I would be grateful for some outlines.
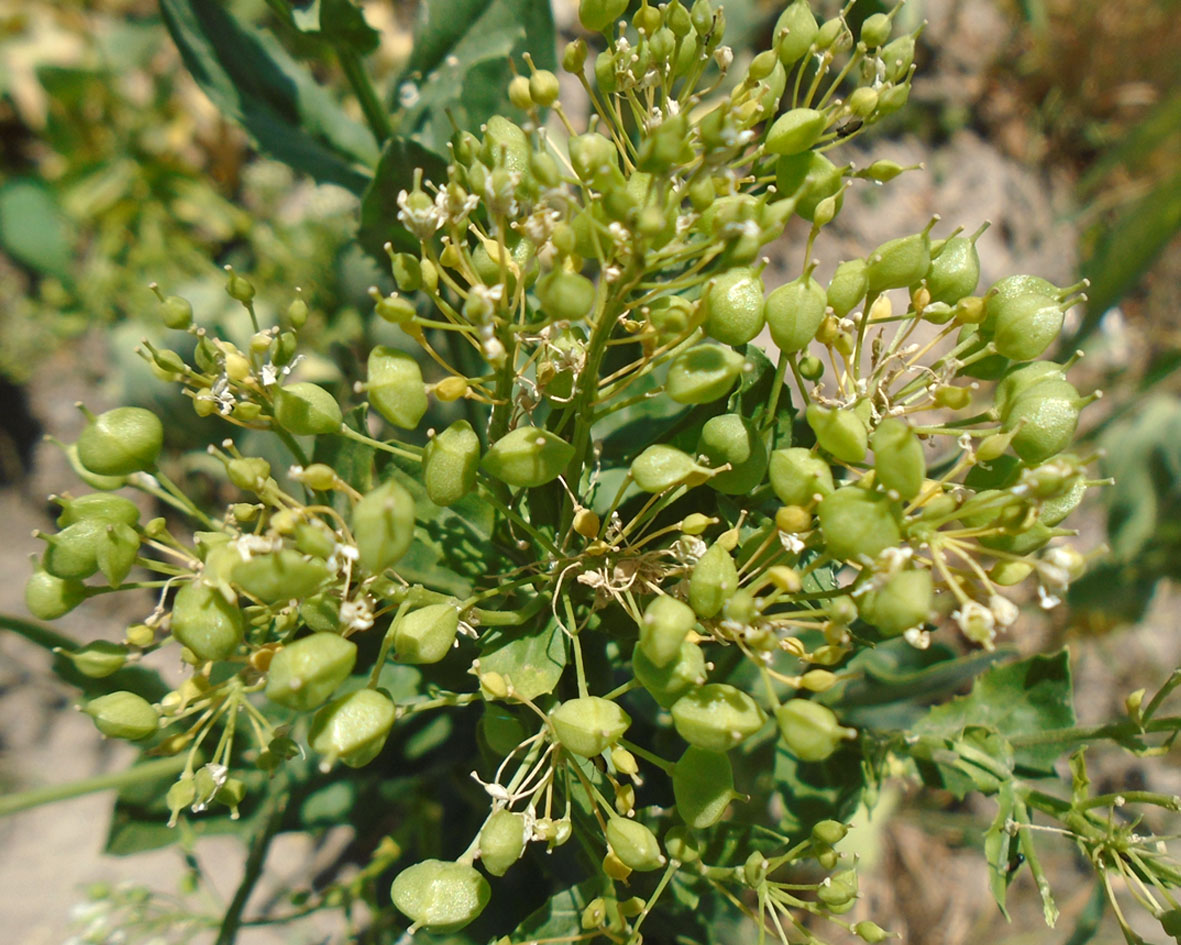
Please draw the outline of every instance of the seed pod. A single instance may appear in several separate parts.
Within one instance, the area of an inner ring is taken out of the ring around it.
[[[475,868],[466,864],[435,859],[427,859],[403,870],[395,879],[391,887],[391,898],[396,907],[413,921],[412,932],[420,928],[439,934],[455,932],[463,928],[480,915],[490,899],[491,891],[487,881]]]
[[[985,308],[993,310],[988,316],[994,319],[994,340],[998,353],[1013,360],[1024,361],[1039,357],[1059,335],[1064,321],[1064,311],[1057,299],[1047,295],[1029,293],[996,304],[990,299]]]
[[[339,432],[343,419],[341,409],[334,396],[323,388],[310,382],[298,382],[278,388],[275,393],[274,408],[275,421],[284,429],[296,435],[319,435]]]
[[[706,481],[711,471],[697,463],[687,454],[673,447],[661,444],[656,444],[644,450],[631,464],[630,470],[635,483],[644,491],[657,494],[680,485],[694,486]]]
[[[184,584],[177,593],[172,605],[171,628],[173,637],[202,661],[223,660],[233,655],[244,639],[245,624],[242,612],[236,604],[228,602],[219,591],[198,579]]]
[[[62,509],[56,521],[57,526],[63,528],[83,520],[93,520],[105,523],[137,526],[139,519],[139,509],[132,501],[124,497],[102,492],[85,494],[76,498],[68,497],[53,497]]]
[[[914,35],[906,34],[895,39],[889,43],[881,50],[880,57],[885,66],[885,81],[896,84],[906,77],[914,59],[916,43]]]
[[[860,617],[875,627],[885,636],[892,637],[927,622],[931,609],[933,597],[933,581],[929,570],[902,570],[888,579],[883,586],[864,595],[858,601]]]
[[[632,656],[634,676],[661,707],[669,708],[688,692],[704,683],[706,676],[704,652],[700,646],[686,641],[682,643],[677,658],[664,666],[656,666],[638,646]]]
[[[659,595],[645,609],[640,626],[638,646],[653,665],[663,668],[678,658],[683,642],[696,623],[696,616],[691,607],[678,599],[665,595]]]
[[[715,470],[728,463],[731,468],[711,476],[707,484],[719,492],[730,495],[745,494],[754,490],[762,482],[768,463],[767,451],[754,425],[739,414],[722,414],[708,420],[703,426],[697,446],[698,453],[706,458],[709,466]]]
[[[1060,289],[1041,277],[1027,274],[1015,274],[1001,278],[990,287],[985,300],[984,317],[980,324],[980,332],[986,337],[991,338],[995,330],[997,316],[1006,304],[1016,298],[1026,295],[1043,295],[1057,298]]]
[[[340,696],[321,708],[312,719],[308,737],[310,747],[325,758],[320,767],[327,768],[338,760],[351,767],[358,768],[370,763],[381,751],[395,720],[396,710],[394,703],[385,693],[374,689],[364,688]]]
[[[440,506],[449,506],[460,500],[475,488],[480,455],[480,445],[478,436],[466,420],[457,420],[428,442],[423,454],[423,478],[427,494],[431,501]]]
[[[745,267],[739,267],[729,270],[710,280],[704,294],[704,303],[706,315],[705,330],[712,337],[725,344],[736,346],[744,345],[755,338],[764,326],[764,287],[758,271]]]
[[[502,809],[493,812],[480,831],[479,840],[480,859],[487,871],[493,876],[503,876],[520,858],[524,850],[529,831],[523,814]]]
[[[870,48],[876,48],[881,46],[889,40],[891,29],[891,17],[884,13],[875,13],[867,17],[862,23],[860,39]]]
[[[774,342],[784,353],[794,353],[805,349],[814,338],[824,318],[827,300],[824,288],[808,273],[795,280],[777,288],[767,297],[765,308],[767,324]]]
[[[865,299],[868,287],[867,262],[861,258],[841,262],[837,267],[826,293],[826,302],[838,318],[843,318]]]
[[[625,14],[627,7],[627,0],[579,0],[578,13],[579,20],[583,27],[589,31],[607,34],[611,32],[615,23]]]
[[[530,182],[529,160],[531,149],[527,134],[516,124],[503,116],[495,115],[489,118],[484,128],[484,135],[480,148],[480,159],[485,167],[521,174],[523,183]]]
[[[101,523],[102,528],[95,546],[95,560],[99,570],[104,576],[111,587],[118,587],[126,579],[137,559],[140,543],[140,538],[136,531],[128,525],[121,523]]]
[[[1060,495],[1043,500],[1040,505],[1038,515],[1038,521],[1047,526],[1055,526],[1061,523],[1081,502],[1088,487],[1087,481],[1079,477]]]
[[[78,460],[87,471],[102,476],[124,476],[139,471],[146,471],[154,468],[163,444],[163,427],[158,417],[149,410],[136,407],[118,407],[93,417],[79,436],[76,446]]]
[[[917,436],[907,423],[896,418],[888,417],[881,421],[871,437],[871,443],[874,453],[874,464],[877,480],[885,489],[897,492],[901,498],[908,500],[918,495],[926,477],[926,463],[922,446]]]
[[[42,569],[37,569],[26,582],[24,592],[25,606],[30,614],[40,620],[53,620],[64,615],[72,610],[87,597],[86,586],[79,579],[66,579],[60,578]]]
[[[231,579],[244,593],[269,605],[279,604],[312,596],[329,577],[329,571],[323,560],[306,557],[293,549],[282,549],[276,552],[253,556],[246,561],[238,560],[231,572]]]
[[[854,870],[850,869],[834,874],[823,884],[817,889],[817,898],[827,906],[829,910],[835,912],[841,907],[853,904],[857,896],[858,888],[857,877]]]
[[[824,407],[818,404],[810,404],[806,411],[807,422],[815,434],[819,446],[837,459],[847,463],[861,463],[865,458],[868,447],[868,432],[862,419],[851,409]]]
[[[766,716],[750,696],[733,686],[721,683],[709,683],[685,695],[672,706],[671,713],[677,733],[693,746],[715,752],[725,752],[735,747],[762,727]]]
[[[791,109],[779,117],[767,132],[764,143],[764,151],[769,154],[784,155],[794,155],[811,149],[817,142],[823,133],[828,122],[828,116],[825,112],[809,108],[800,107]]]
[[[784,198],[796,198],[795,212],[804,219],[813,222],[818,205],[827,198],[834,198],[834,211],[838,213],[843,202],[842,171],[823,155],[815,151],[806,151],[800,154],[780,156],[776,162],[776,185],[778,193]]]
[[[860,938],[871,945],[878,945],[887,941],[894,936],[884,930],[874,922],[870,920],[863,920],[855,924],[853,928],[854,933]]]
[[[569,700],[561,704],[550,713],[550,720],[557,742],[570,752],[583,757],[595,757],[619,741],[630,725],[631,720],[627,713],[616,703],[597,696],[589,696]]]
[[[427,664],[439,662],[451,649],[455,641],[458,629],[459,613],[456,607],[448,603],[441,603],[426,606],[406,613],[393,624],[395,660],[412,664]]]
[[[793,447],[773,451],[770,456],[769,467],[769,476],[772,487],[780,501],[786,506],[810,506],[815,495],[827,496],[833,492],[834,486],[831,468],[828,463],[808,450],[800,447]]]
[[[56,646],[53,651],[69,660],[82,675],[93,679],[105,678],[122,668],[128,662],[129,652],[126,646],[103,640],[95,640],[70,652]]]
[[[781,14],[776,23],[773,33],[776,51],[780,61],[785,68],[790,68],[806,55],[816,37],[819,28],[810,3],[805,0],[794,0]]]
[[[721,820],[730,802],[739,796],[734,790],[733,770],[728,757],[724,752],[710,751],[690,745],[673,767],[672,778],[674,795],[677,812],[690,828],[707,829]]]
[[[867,258],[868,294],[875,295],[892,288],[905,288],[919,282],[930,269],[931,263],[929,232],[937,220],[933,220],[922,232],[887,241],[875,249]]]
[[[494,443],[483,457],[480,465],[486,472],[515,488],[533,488],[552,481],[561,474],[574,455],[574,447],[549,431],[529,426],[522,426],[510,432]]]
[[[685,350],[676,356],[670,365],[666,382],[666,391],[674,401],[684,404],[708,403],[725,395],[732,389],[745,363],[743,356],[719,344],[704,343]]]
[[[407,353],[384,345],[373,347],[367,362],[367,379],[365,390],[370,403],[379,414],[390,423],[404,429],[416,429],[428,407],[428,401],[420,368],[414,357]]]
[[[980,275],[980,262],[974,238],[952,237],[943,242],[938,253],[933,258],[925,277],[925,283],[929,293],[931,302],[941,302],[953,305],[974,293],[978,284]]]
[[[886,495],[853,486],[839,488],[820,503],[817,511],[827,553],[836,560],[849,561],[860,561],[864,558],[874,558],[887,548],[900,544],[899,508]]]
[[[637,821],[619,817],[612,817],[607,825],[606,838],[613,852],[630,869],[637,872],[657,870],[668,862],[661,852],[658,840],[649,828]]]
[[[415,514],[413,497],[399,483],[392,479],[373,489],[354,505],[352,517],[352,529],[359,555],[358,560],[361,567],[371,573],[379,573],[397,562],[409,549],[413,541]]]
[[[569,152],[572,165],[579,179],[600,190],[606,191],[613,186],[619,186],[624,183],[618,165],[619,156],[615,145],[607,138],[596,132],[590,132],[574,136],[569,139]]]
[[[596,294],[594,283],[586,277],[574,272],[555,269],[539,280],[535,290],[547,319],[573,322],[582,320],[589,315],[594,305]]]
[[[324,703],[351,673],[355,665],[357,648],[354,643],[334,633],[320,632],[302,638],[285,646],[275,654],[268,669],[266,697],[279,704],[298,711],[309,711]]]
[[[720,543],[714,543],[694,565],[689,580],[689,604],[698,616],[704,619],[716,616],[727,599],[738,588],[738,572],[730,552]]]
[[[60,579],[84,579],[92,575],[98,570],[97,551],[106,527],[105,523],[95,520],[82,520],[63,529],[55,534],[35,533],[48,543],[42,559],[42,566],[47,572]]]
[[[93,719],[96,726],[104,736],[132,741],[144,740],[159,731],[159,722],[156,710],[145,698],[128,691],[115,691],[90,700],[83,709]]]
[[[1013,432],[1012,448],[1029,465],[1040,464],[1066,449],[1074,438],[1080,411],[1087,401],[1079,397],[1077,390],[1067,381],[1044,380],[1018,396],[1012,401],[1002,419],[1002,431]]]
[[[801,761],[812,762],[821,761],[829,757],[852,731],[841,726],[832,710],[812,700],[790,699],[776,710],[776,717],[786,748]]]
[[[1066,381],[1065,367],[1055,362],[1045,361],[1038,361],[1014,368],[1007,372],[997,385],[994,394],[994,401],[996,409],[1002,418],[1007,415],[1014,400],[1043,381]]]

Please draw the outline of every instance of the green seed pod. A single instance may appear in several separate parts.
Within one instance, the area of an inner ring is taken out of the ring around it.
[[[460,500],[475,488],[480,455],[479,438],[467,420],[457,420],[429,441],[423,453],[423,478],[427,494],[431,501],[440,506],[449,506]]]
[[[1055,285],[1040,277],[1027,274],[1015,274],[1001,278],[990,287],[985,300],[984,317],[980,324],[980,330],[983,336],[990,338],[995,330],[997,316],[1007,303],[1019,297],[1027,295],[1039,295],[1057,298],[1060,291]]]
[[[931,267],[929,231],[936,221],[932,221],[923,232],[887,241],[875,249],[868,258],[867,274],[869,294],[875,295],[892,288],[905,288],[919,282]]]
[[[693,746],[715,752],[725,752],[735,747],[762,727],[766,716],[751,697],[736,687],[721,683],[709,683],[685,695],[672,706],[671,713],[677,733]]]
[[[980,263],[974,239],[962,237],[953,237],[944,241],[940,250],[934,257],[925,276],[925,282],[932,302],[942,302],[953,305],[974,293],[978,284],[980,275]]]
[[[518,173],[522,176],[522,184],[527,186],[531,179],[529,160],[532,151],[527,134],[517,125],[503,116],[493,115],[484,126],[484,137],[481,144],[480,157],[486,167]]]
[[[597,696],[589,696],[569,700],[561,704],[550,713],[550,720],[557,742],[574,754],[589,758],[600,754],[619,740],[630,726],[631,720],[627,713],[616,703]]]
[[[1081,407],[1086,403],[1068,381],[1044,380],[1015,398],[1002,417],[1002,431],[1013,432],[1012,449],[1029,465],[1040,464],[1066,449],[1072,441],[1076,430]]]
[[[561,474],[574,455],[574,447],[549,431],[529,426],[522,426],[508,433],[489,448],[480,465],[489,474],[515,488],[533,488],[552,481]]]
[[[417,316],[417,311],[413,303],[404,297],[391,294],[390,296],[377,298],[375,306],[375,313],[383,320],[389,323],[403,327],[409,326]]]
[[[878,482],[886,489],[896,491],[901,498],[908,500],[918,496],[926,477],[926,463],[923,448],[916,434],[905,421],[888,416],[880,422],[870,440],[874,453],[874,466]]]
[[[1035,521],[1032,525],[1017,532],[997,535],[983,535],[978,539],[983,546],[1015,555],[1027,555],[1043,547],[1053,538],[1066,532],[1061,532],[1040,521]]]
[[[687,454],[673,447],[661,444],[656,444],[644,450],[631,464],[630,470],[635,483],[644,491],[655,494],[680,485],[694,486],[706,481],[711,471],[697,463]]]
[[[704,343],[685,350],[676,356],[670,365],[666,382],[666,391],[674,401],[684,404],[708,403],[725,395],[732,389],[745,363],[743,356],[719,344]]]
[[[483,876],[472,865],[429,858],[404,870],[394,880],[391,889],[391,897],[395,907],[413,921],[412,931],[422,928],[441,934],[456,932],[478,917],[490,900],[491,890]]]
[[[855,924],[853,928],[854,933],[860,938],[871,945],[879,945],[894,937],[871,920],[863,920]]]
[[[97,640],[86,644],[73,651],[67,651],[57,646],[54,651],[70,661],[78,671],[88,678],[106,678],[123,667],[128,662],[129,652],[126,646],[103,640]]]
[[[112,524],[122,524],[133,527],[137,525],[139,520],[139,509],[132,501],[124,497],[103,493],[89,493],[76,498],[68,497],[54,497],[54,501],[58,502],[62,509],[56,521],[56,525],[63,528],[84,520],[92,520]]]
[[[102,529],[95,547],[95,560],[99,570],[104,576],[111,587],[118,587],[126,579],[137,559],[140,545],[140,537],[134,529],[123,523],[102,523]]]
[[[816,381],[824,374],[824,366],[822,361],[818,357],[812,356],[806,356],[801,358],[798,365],[800,376],[808,380]]]
[[[293,549],[282,549],[278,551],[254,556],[247,560],[238,560],[231,572],[231,580],[247,595],[269,605],[273,605],[312,596],[329,577],[330,573],[324,561],[307,557]]]
[[[795,155],[811,149],[817,142],[823,133],[828,121],[828,116],[825,112],[814,109],[801,107],[792,109],[778,118],[767,132],[764,144],[764,151],[769,154],[784,155]]]
[[[357,648],[354,643],[334,633],[318,632],[300,639],[284,647],[275,654],[268,669],[266,694],[269,699],[288,708],[299,711],[309,711],[323,704],[351,673],[355,665]]]
[[[696,623],[696,616],[691,607],[678,599],[665,595],[660,595],[652,600],[645,610],[640,627],[638,646],[653,665],[660,667],[667,666],[679,657],[683,642]]]
[[[776,23],[773,33],[776,51],[780,61],[785,68],[790,68],[806,55],[816,37],[819,27],[810,4],[807,0],[794,0],[781,14]]]
[[[577,273],[561,270],[555,270],[538,280],[536,292],[544,312],[550,320],[577,321],[586,318],[593,308],[596,294],[595,285],[587,278]]]
[[[325,769],[338,760],[351,767],[358,768],[370,763],[382,750],[396,717],[396,707],[388,695],[381,691],[365,688],[342,695],[321,708],[314,716],[309,729],[308,741],[311,748],[324,757],[321,767]]]
[[[161,299],[160,311],[162,320],[166,327],[175,330],[185,330],[192,324],[193,310],[191,304],[186,299],[173,295]]]
[[[824,820],[816,823],[811,830],[811,839],[814,844],[830,847],[834,846],[842,840],[848,833],[848,828],[844,823],[834,820]]]
[[[764,287],[758,271],[745,267],[738,267],[727,271],[710,280],[704,294],[704,302],[706,315],[705,330],[712,337],[725,344],[736,346],[744,345],[755,338],[764,326]]]
[[[665,848],[671,858],[682,864],[691,864],[700,860],[700,844],[689,828],[685,826],[674,826],[668,830],[665,836]]]
[[[621,185],[623,181],[618,165],[618,152],[613,142],[597,132],[589,132],[569,138],[569,152],[572,165],[579,179],[601,190],[607,190],[612,185]]]
[[[1064,321],[1064,311],[1056,298],[1045,295],[1031,293],[998,302],[991,299],[986,303],[986,310],[991,310],[985,317],[993,320],[994,340],[998,353],[1013,360],[1026,361],[1039,357],[1059,335]]]
[[[79,579],[62,579],[42,569],[38,569],[30,576],[25,585],[24,594],[25,606],[30,614],[40,620],[53,620],[64,615],[72,610],[87,597],[86,586]]]
[[[570,73],[577,74],[583,71],[588,53],[587,44],[581,37],[566,44],[563,50],[562,59],[562,68]]]
[[[426,664],[440,662],[452,648],[457,636],[459,613],[454,605],[447,603],[426,606],[406,613],[393,624],[395,660],[412,664]]]
[[[887,548],[899,545],[901,538],[898,506],[884,494],[867,491],[856,486],[846,486],[837,490],[821,502],[817,510],[821,531],[825,540],[827,553],[836,560],[849,561],[860,561],[864,558],[874,558]]]
[[[62,579],[84,579],[94,574],[98,569],[97,553],[106,527],[104,522],[93,520],[83,520],[67,527],[56,534],[35,533],[48,543],[42,561],[42,566],[49,574]]]
[[[1080,477],[1074,481],[1072,485],[1060,495],[1045,500],[1040,504],[1038,516],[1039,522],[1047,526],[1053,527],[1061,523],[1081,502],[1085,495],[1088,486],[1086,481]]]
[[[104,736],[132,741],[143,740],[155,734],[160,727],[156,710],[146,699],[129,691],[116,691],[96,698],[88,702],[83,709],[93,719],[96,726]]]
[[[868,432],[862,419],[854,410],[841,408],[827,408],[817,404],[810,404],[806,411],[806,418],[821,448],[840,461],[852,464],[863,462],[868,448]]]
[[[560,92],[558,79],[551,71],[542,69],[535,72],[529,77],[529,86],[530,94],[534,102],[541,107],[547,108],[553,105],[557,100]]]
[[[785,744],[789,751],[802,761],[811,762],[821,761],[833,754],[849,731],[841,726],[831,709],[814,701],[802,699],[790,699],[776,710],[776,718]]]
[[[789,354],[804,350],[814,338],[825,316],[827,297],[823,288],[809,273],[771,291],[766,301],[765,310],[767,323],[773,340],[782,352]]]
[[[730,552],[719,543],[714,543],[694,565],[689,581],[689,603],[695,613],[703,619],[714,617],[720,612],[724,603],[738,589],[738,572]]]
[[[715,470],[728,463],[731,468],[711,476],[707,485],[724,494],[744,494],[753,491],[762,481],[767,470],[768,460],[766,449],[754,425],[739,414],[722,414],[708,420],[703,426],[697,446],[698,453],[706,458],[709,466]]]
[[[409,549],[413,541],[415,514],[413,497],[392,478],[368,493],[353,507],[352,528],[359,555],[358,561],[361,567],[370,573],[379,573],[397,562]]]
[[[933,598],[933,580],[928,570],[906,570],[899,572],[888,579],[885,585],[862,596],[858,601],[860,617],[888,637],[896,636],[912,628],[926,623],[930,615]]]
[[[711,751],[690,745],[674,766],[672,774],[673,789],[677,812],[690,828],[707,829],[721,820],[730,802],[738,796],[734,790],[733,770],[728,757],[724,752]]]
[[[533,102],[529,86],[529,81],[527,77],[518,75],[513,77],[508,86],[508,97],[511,104],[516,108],[527,111],[533,106]]]
[[[503,809],[493,812],[480,831],[479,840],[480,859],[487,871],[493,876],[502,876],[520,859],[526,844],[529,831],[526,824],[524,815]]]
[[[914,59],[916,43],[913,35],[908,34],[899,37],[889,43],[882,49],[880,56],[885,66],[885,81],[896,84],[906,77]]]
[[[675,661],[660,667],[655,665],[638,646],[632,654],[634,676],[661,707],[669,708],[688,692],[704,683],[706,678],[705,658],[702,648],[694,643],[684,642]]]
[[[815,151],[806,151],[799,154],[780,156],[776,162],[776,185],[778,193],[785,198],[796,197],[795,211],[804,219],[813,222],[818,204],[830,197],[835,198],[834,210],[838,212],[843,201],[842,180],[842,171],[823,155]]]
[[[863,21],[861,29],[861,40],[870,48],[877,48],[888,42],[891,30],[891,17],[884,13],[876,13],[870,15]]]
[[[244,491],[259,493],[266,489],[271,471],[270,465],[265,459],[258,457],[238,457],[229,461],[226,465],[228,478],[233,485]]]
[[[245,625],[243,615],[237,604],[228,602],[216,588],[212,588],[199,579],[183,585],[177,593],[172,606],[171,627],[173,637],[202,661],[223,660],[233,655],[244,639]]]
[[[787,506],[810,506],[815,495],[828,496],[835,490],[830,464],[808,450],[797,446],[773,451],[770,456],[769,467],[769,476],[772,487],[780,501]]]
[[[158,417],[149,410],[136,407],[120,407],[105,412],[91,419],[79,437],[76,446],[78,460],[87,471],[102,476],[125,476],[135,472],[154,469],[163,444],[163,427]]]
[[[277,389],[275,393],[274,408],[275,421],[284,429],[296,435],[319,435],[339,432],[343,419],[340,407],[333,395],[323,388],[310,382],[297,382]]]
[[[1014,368],[1007,372],[997,385],[994,394],[994,401],[996,409],[1002,418],[1006,417],[1015,399],[1044,381],[1066,381],[1066,374],[1064,366],[1055,362],[1039,361]]]
[[[428,408],[428,401],[420,368],[415,358],[406,352],[380,345],[373,348],[368,357],[366,391],[367,398],[376,411],[390,423],[404,429],[415,429]]]
[[[391,270],[396,284],[401,292],[415,292],[422,288],[423,283],[421,262],[418,257],[409,253],[401,252],[391,256]]]
[[[625,14],[627,7],[627,0],[579,0],[578,13],[579,20],[583,27],[589,31],[607,34],[611,32],[615,23]]]
[[[665,865],[666,859],[660,850],[659,842],[650,829],[637,821],[619,817],[612,817],[607,825],[606,838],[614,854],[630,869],[637,872],[656,870]]]
[[[852,259],[839,264],[829,285],[826,295],[826,301],[838,318],[843,318],[865,299],[868,287],[867,262],[861,259]]]

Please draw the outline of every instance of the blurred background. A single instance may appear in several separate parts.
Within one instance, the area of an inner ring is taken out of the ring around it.
[[[1071,644],[1081,723],[1118,715],[1130,690],[1157,686],[1181,660],[1174,581],[1181,569],[1181,123],[1181,11],[1172,0],[910,0],[895,22],[903,31],[924,22],[910,107],[874,130],[865,149],[926,171],[852,194],[821,252],[832,260],[867,252],[885,238],[920,229],[937,210],[942,232],[993,223],[980,243],[985,285],[1008,272],[1033,272],[1064,285],[1088,277],[1090,301],[1072,311],[1060,355],[1085,350],[1075,385],[1105,390],[1105,398],[1085,413],[1082,452],[1106,451],[1101,466],[1117,485],[1096,492],[1077,518],[1079,548],[1107,548],[1066,604],[1047,617],[1030,606],[1012,641],[1025,652]],[[0,613],[23,617],[22,588],[40,544],[30,534],[53,521],[46,495],[78,487],[61,450],[45,437],[71,442],[83,423],[75,406],[148,405],[166,418],[171,445],[180,451],[205,445],[188,402],[154,378],[134,348],[163,335],[150,282],[189,299],[207,322],[237,307],[223,291],[227,263],[251,277],[262,299],[285,305],[297,284],[306,291],[324,375],[348,374],[359,341],[372,333],[367,287],[384,277],[355,239],[360,201],[343,187],[315,183],[253,149],[243,131],[220,115],[187,73],[153,3],[145,0],[0,0]],[[1063,916],[1053,933],[1041,927],[1040,903],[1025,872],[1013,886],[1011,927],[996,913],[978,846],[991,806],[896,790],[861,831],[866,913],[913,945],[1074,943],[1094,910],[1091,884],[1065,844],[1052,868]],[[65,940],[86,884],[100,881],[175,886],[187,867],[173,850],[124,859],[104,852],[111,799],[99,794],[0,820],[0,913],[10,942],[37,945]],[[131,749],[98,742],[89,721],[72,711],[74,693],[51,674],[45,652],[0,633],[0,792],[120,769]],[[368,62],[381,87],[390,87],[410,54],[415,2],[366,4],[383,46]],[[1181,793],[1181,752],[1140,768],[1123,758],[1088,757],[1099,792],[1139,785]],[[767,44],[780,5],[762,0],[727,0],[728,40],[739,59]],[[288,837],[273,888],[307,873],[338,839],[328,833],[317,842]],[[134,614],[96,602],[61,623],[80,637],[118,636]],[[211,838],[188,854],[227,863],[224,890],[232,890],[242,858],[235,840]],[[789,268],[806,233],[790,231],[772,255]],[[572,3],[556,0],[555,19],[566,34],[575,29]],[[234,5],[247,18],[266,13],[259,0]],[[887,7],[860,0],[852,20]],[[1115,942],[1113,927],[1101,926],[1094,941]],[[320,66],[325,83],[340,90],[344,83]]]

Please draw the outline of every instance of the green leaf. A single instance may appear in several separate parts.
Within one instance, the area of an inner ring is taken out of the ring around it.
[[[563,631],[555,620],[550,620],[539,632],[535,627],[515,631],[496,628],[483,637],[480,664],[481,672],[496,672],[511,680],[515,690],[522,698],[533,699],[552,692],[560,679],[566,664],[567,656]]]
[[[322,182],[335,183],[359,195],[369,182],[369,171],[377,163],[378,145],[368,129],[348,116],[303,66],[291,58],[272,38],[242,24],[218,0],[160,0],[164,22],[177,45],[187,68],[206,94],[223,113],[240,123],[261,150]]]
[[[968,726],[983,726],[1007,737],[1011,737],[1070,727],[1075,724],[1068,652],[1064,649],[1047,656],[1035,656],[1028,659],[991,668],[978,679],[969,694],[935,708],[914,727],[917,733],[957,740]],[[1065,743],[1016,748],[1015,761],[1017,767],[1040,773],[1052,773],[1055,760],[1072,746]]]
[[[997,813],[984,838],[984,850],[988,864],[990,889],[1001,912],[1008,920],[1009,914],[1006,907],[1006,896],[1011,874],[1010,867],[1011,862],[1010,849],[1013,838],[1007,827],[1012,815],[1014,804],[1013,782],[1009,781],[1002,785],[996,796],[998,807]]]
[[[783,799],[784,813],[778,829],[794,836],[802,835],[820,820],[835,819],[847,822],[859,802],[864,784],[865,773],[859,751],[847,749],[839,750],[823,762],[801,762],[777,742],[775,747],[773,770],[776,787]]]
[[[361,219],[358,237],[362,245],[370,255],[388,265],[383,246],[388,241],[401,250],[418,251],[418,242],[398,220],[397,194],[412,189],[415,169],[422,168],[426,180],[445,181],[447,161],[437,153],[409,138],[394,136],[385,143],[372,178],[362,197]]]
[[[598,893],[596,882],[589,880],[554,895],[519,925],[510,937],[515,941],[533,941],[541,939],[550,941],[574,940],[582,935],[581,914],[586,906]]]
[[[12,180],[0,187],[0,247],[16,260],[42,273],[67,279],[72,256],[71,240],[65,220],[51,191],[39,182],[25,179]]]
[[[762,349],[754,344],[748,344],[743,351],[750,369],[743,372],[739,387],[731,396],[727,404],[727,412],[738,413],[747,418],[758,428],[769,430],[768,449],[790,448],[792,439],[792,426],[796,412],[793,408],[789,389],[781,383],[774,419],[767,416],[774,389],[777,371],[775,366],[766,356]]]
[[[316,438],[311,461],[328,465],[352,488],[363,494],[373,489],[373,463],[375,448],[365,443],[343,436],[320,436]],[[367,409],[361,405],[349,411],[344,418],[345,425],[359,432],[366,433]],[[338,512],[346,516],[352,505],[343,493],[335,492],[330,499]]]
[[[380,33],[367,23],[362,10],[350,0],[314,0],[308,6],[292,9],[292,22],[300,31],[310,35],[316,35],[335,46],[349,48],[362,55],[372,53],[380,45]]]

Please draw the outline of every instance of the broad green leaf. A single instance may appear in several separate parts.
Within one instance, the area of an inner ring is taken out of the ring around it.
[[[592,880],[567,889],[554,895],[542,906],[528,917],[516,928],[511,937],[513,941],[531,941],[540,940],[553,941],[574,940],[582,936],[581,915],[587,904],[600,893],[596,883]]]
[[[398,220],[397,198],[401,191],[412,189],[415,169],[421,168],[427,180],[444,181],[446,177],[446,159],[410,138],[394,136],[385,143],[371,181],[362,195],[361,218],[358,237],[362,245],[370,255],[388,265],[388,260],[383,249],[384,243],[389,242],[399,249],[413,251],[418,250],[418,242]]]
[[[292,10],[292,22],[301,32],[319,36],[335,46],[343,46],[363,55],[373,52],[380,43],[380,33],[367,24],[362,10],[350,0],[315,0],[303,8],[297,7]]]
[[[321,436],[316,438],[311,461],[328,465],[352,488],[363,494],[371,490],[374,486],[372,473],[375,448],[344,436]],[[365,425],[367,410],[359,406],[349,411],[343,420],[348,427],[359,432],[366,432]],[[338,512],[347,515],[351,505],[344,493],[333,493],[332,501]]]
[[[378,158],[378,145],[369,130],[349,117],[303,66],[291,58],[272,38],[241,23],[218,0],[160,0],[164,21],[188,68],[204,92],[223,113],[240,123],[261,150],[322,182],[338,184],[360,195]]]
[[[567,656],[564,635],[556,621],[551,620],[539,631],[532,627],[519,630],[496,628],[488,632],[482,640],[482,651],[479,659],[481,672],[496,672],[511,680],[516,692],[526,699],[533,699],[552,692],[560,679],[566,664]]]
[[[803,762],[797,759],[780,744],[775,745],[773,770],[776,788],[784,801],[784,813],[778,828],[794,836],[805,834],[816,822],[831,818],[845,822],[851,816],[861,797],[865,777],[859,752],[852,750],[839,750],[823,762]]]
[[[66,222],[52,193],[41,183],[25,179],[14,179],[0,187],[0,248],[16,260],[39,272],[63,278],[68,277],[72,253],[71,239]]]

